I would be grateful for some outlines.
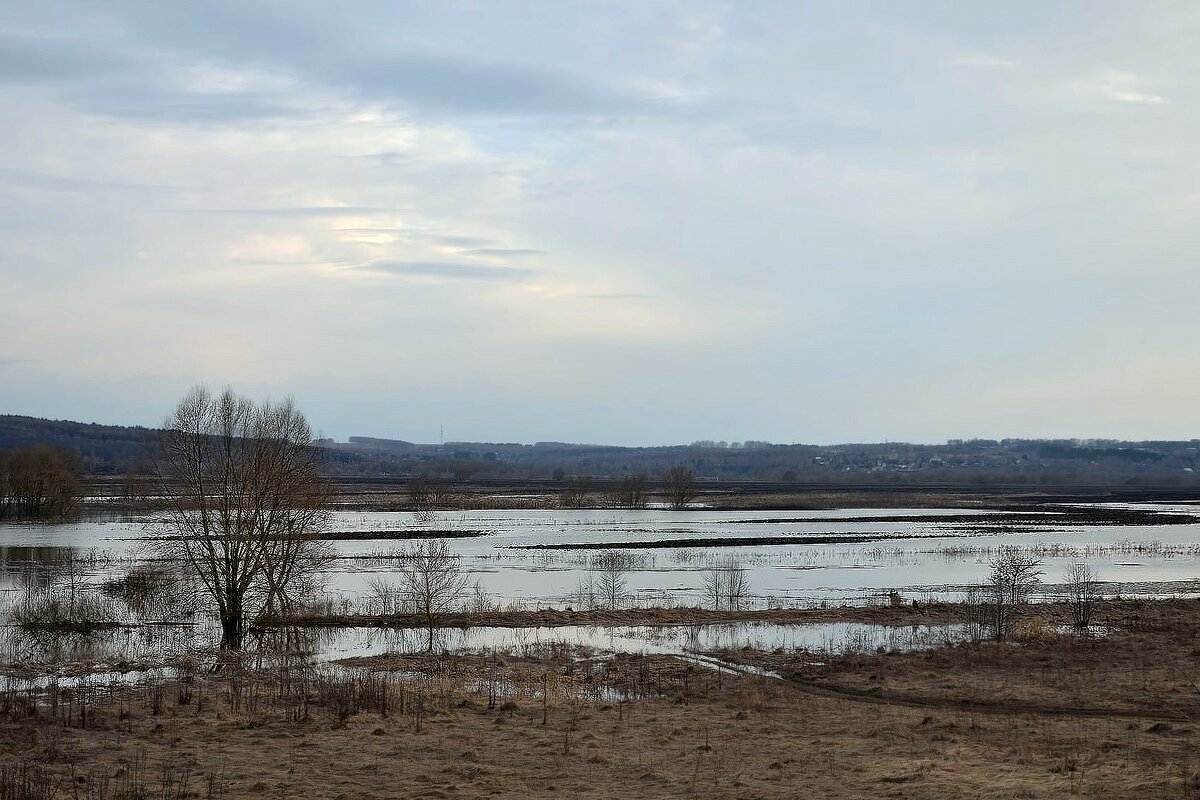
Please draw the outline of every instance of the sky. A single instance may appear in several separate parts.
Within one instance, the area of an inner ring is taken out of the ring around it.
[[[0,413],[156,426],[193,384],[228,385],[255,398],[292,396],[323,436],[369,435],[419,441],[567,441],[638,445],[713,439],[820,443],[989,437],[1193,438],[1200,436],[1200,78],[1200,7],[1191,2],[710,2],[702,0],[288,3],[284,2],[14,2],[0,8]]]

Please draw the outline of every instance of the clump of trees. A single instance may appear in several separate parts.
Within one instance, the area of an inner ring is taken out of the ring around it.
[[[442,477],[423,474],[411,476],[407,483],[410,505],[415,512],[431,511],[451,505],[456,501],[455,493],[446,479]]]
[[[645,472],[626,476],[607,493],[608,503],[615,507],[631,509],[644,509],[647,505],[649,494],[649,481]]]
[[[587,507],[592,489],[591,481],[583,477],[566,478],[565,487],[561,490],[559,499],[560,507],[571,509],[579,509]]]
[[[182,399],[171,416],[166,420],[153,470],[155,489],[175,534],[158,542],[164,556],[182,562],[195,576],[216,607],[222,629],[222,648],[240,648],[249,623],[258,618],[287,612],[314,589],[317,576],[332,554],[321,536],[330,522],[327,507],[332,491],[320,474],[321,456],[306,418],[290,401],[257,403],[228,389],[217,395],[199,386]]]
[[[0,518],[57,518],[70,515],[78,509],[81,493],[80,469],[78,459],[73,453],[43,444],[0,452]]]
[[[682,465],[678,465],[665,470],[663,480],[663,490],[670,507],[674,510],[683,510],[698,494],[695,474],[693,470]]]

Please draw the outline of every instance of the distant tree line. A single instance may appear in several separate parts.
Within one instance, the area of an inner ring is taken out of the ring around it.
[[[328,476],[397,478],[402,480],[422,475],[447,481],[525,479],[590,481],[591,488],[607,496],[610,483],[645,473],[656,493],[668,470],[679,466],[691,470],[699,481],[738,481],[848,483],[1083,485],[1087,484],[1200,486],[1200,441],[1138,441],[1051,439],[951,440],[941,445],[896,442],[829,445],[777,444],[759,440],[736,442],[702,440],[679,446],[633,447],[543,442],[533,444],[470,442],[427,444],[353,436],[349,442],[313,441],[323,451],[322,472]],[[45,443],[76,453],[85,472],[98,475],[130,473],[153,447],[157,432],[146,428],[108,426],[0,415],[0,450]],[[612,505],[637,505],[645,493],[630,485],[620,498],[603,498]],[[580,485],[564,505],[579,503]]]
[[[69,515],[77,509],[81,495],[80,468],[76,454],[43,444],[0,451],[0,519],[29,518],[55,518]]]

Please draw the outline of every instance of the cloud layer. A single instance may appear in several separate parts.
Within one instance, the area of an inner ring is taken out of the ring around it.
[[[1199,435],[1194,330],[1200,290],[1196,75],[1199,16],[1189,3],[1040,5],[723,3],[719,2],[352,5],[217,2],[202,9],[151,1],[101,5],[71,1],[9,4],[0,14],[0,284],[8,301],[0,325],[0,411],[154,425],[192,382],[229,383],[256,396],[292,394],[324,432],[432,440],[441,424],[449,438],[639,443],[752,438],[789,442],[1039,435],[1187,438]]]

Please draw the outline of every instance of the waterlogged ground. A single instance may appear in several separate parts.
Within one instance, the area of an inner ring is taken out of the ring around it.
[[[1023,546],[1043,557],[1043,598],[1057,596],[1068,564],[1085,561],[1104,582],[1105,593],[1127,597],[1200,596],[1200,524],[1142,524],[1081,524],[1064,509],[1049,508],[1020,515],[960,509],[857,509],[838,511],[440,511],[434,521],[421,523],[407,512],[336,512],[331,530],[339,558],[324,577],[335,609],[370,612],[371,582],[395,577],[398,561],[393,555],[414,536],[445,535],[493,604],[524,609],[586,607],[592,559],[600,550],[620,547],[632,560],[621,604],[641,606],[702,605],[705,570],[732,557],[748,572],[750,595],[746,605],[757,608],[878,603],[894,591],[907,600],[959,599],[967,587],[985,580],[990,555],[1003,543]],[[549,636],[607,650],[661,652],[714,649],[818,649],[855,639],[866,649],[920,646],[921,634],[900,643],[896,630],[867,625],[853,630],[830,626],[711,626],[685,629],[589,628],[522,631],[487,629],[446,633],[439,647],[507,647],[512,637]],[[68,562],[91,584],[120,575],[148,554],[144,542],[167,531],[154,519],[111,517],[57,525],[0,525],[0,599],[17,597],[27,585],[44,585]],[[118,660],[137,660],[137,647],[153,651],[160,640],[180,646],[161,631],[146,639],[145,629],[119,629],[100,641],[69,645],[85,652],[54,652],[52,647],[0,654],[0,661],[18,657],[61,664],[79,662],[103,652]],[[402,647],[400,632],[345,632],[322,640],[315,649],[339,657]],[[1111,507],[1169,514],[1196,514],[1197,506],[1154,504],[1131,506]]]
[[[395,561],[385,556],[406,544],[406,537],[444,531],[472,574],[501,605],[560,607],[578,605],[580,587],[589,581],[588,563],[600,547],[622,546],[636,563],[626,578],[629,604],[642,605],[693,605],[701,603],[705,568],[731,556],[749,571],[752,602],[760,606],[868,603],[893,590],[918,599],[951,598],[986,577],[990,552],[1003,543],[1035,548],[1044,558],[1044,581],[1051,593],[1070,562],[1086,561],[1114,591],[1127,595],[1200,595],[1200,524],[1076,525],[1059,523],[1053,510],[1040,514],[1045,523],[1013,525],[1005,515],[971,510],[854,509],[839,511],[746,512],[684,511],[483,511],[439,512],[434,523],[420,524],[407,512],[337,512],[332,529],[339,539],[332,544],[342,558],[326,575],[330,592],[349,600],[361,595],[371,580],[395,574]],[[24,574],[46,570],[72,556],[92,556],[94,573],[123,568],[124,559],[139,557],[139,544],[166,529],[149,519],[112,519],[48,526],[0,525],[0,591],[16,589]],[[1155,505],[1144,508],[1165,513],[1196,513],[1195,506]]]
[[[537,651],[542,645],[565,642],[603,652],[679,655],[749,648],[753,650],[821,653],[874,652],[878,650],[904,652],[929,648],[961,640],[967,635],[963,625],[925,625],[896,627],[862,623],[841,622],[790,625],[752,622],[671,626],[572,626],[517,628],[484,627],[439,630],[435,635],[434,650],[487,650],[522,655]],[[428,647],[427,631],[351,628],[328,633],[320,648],[325,659],[398,652],[420,652]]]

